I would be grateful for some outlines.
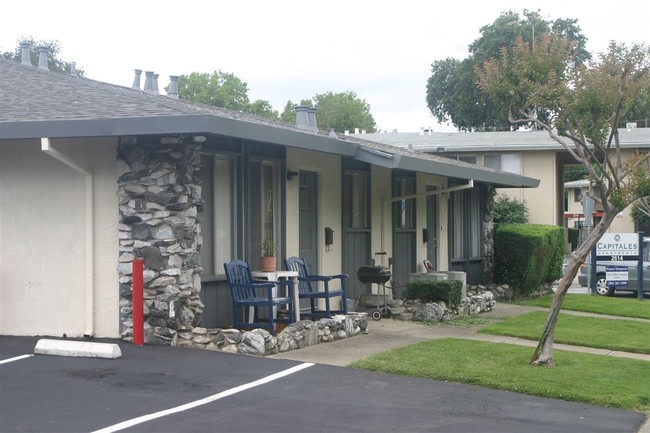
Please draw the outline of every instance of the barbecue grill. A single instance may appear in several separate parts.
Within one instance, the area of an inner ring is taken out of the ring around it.
[[[365,265],[358,268],[357,275],[358,280],[363,284],[377,284],[382,286],[382,290],[384,301],[382,310],[380,306],[379,298],[380,294],[378,289],[377,292],[377,308],[372,313],[373,320],[379,320],[383,317],[390,317],[391,313],[386,304],[386,298],[385,283],[389,281],[391,277],[391,273],[390,268],[384,266],[372,265]]]

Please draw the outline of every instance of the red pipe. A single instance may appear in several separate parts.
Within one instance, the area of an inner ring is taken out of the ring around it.
[[[144,330],[143,307],[143,259],[135,259],[132,263],[132,281],[133,285],[132,290],[132,307],[133,329],[133,343],[136,345],[143,346],[144,342]]]

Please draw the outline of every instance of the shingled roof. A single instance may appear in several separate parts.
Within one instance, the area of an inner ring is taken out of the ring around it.
[[[470,179],[503,187],[536,187],[539,182],[535,179],[479,167],[474,165],[422,153],[415,154],[405,149],[367,140],[363,137],[333,137],[326,133],[307,131],[286,123],[239,112],[146,93],[142,91],[57,72],[43,70],[0,58],[0,139],[25,139],[47,137],[90,137],[169,134],[213,134],[337,154],[391,169],[402,169],[462,179]]]

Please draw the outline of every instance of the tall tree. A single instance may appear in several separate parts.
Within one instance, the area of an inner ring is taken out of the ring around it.
[[[51,71],[55,71],[67,73],[71,73],[72,62],[66,61],[59,58],[60,46],[58,41],[54,40],[42,40],[36,41],[32,36],[20,38],[14,51],[3,52],[0,57],[18,62],[22,61],[22,50],[20,46],[23,43],[30,43],[30,58],[32,65],[38,65],[39,59],[39,47],[43,46],[48,48],[48,66]],[[78,76],[84,76],[85,74],[82,68],[75,67]]]
[[[512,50],[503,47],[499,58],[486,61],[483,66],[476,68],[480,88],[501,105],[507,106],[510,123],[522,125],[535,125],[547,131],[549,135],[587,169],[590,179],[599,186],[593,198],[603,207],[603,216],[580,246],[569,255],[565,272],[554,295],[542,336],[531,360],[532,365],[553,365],[553,346],[555,329],[563,300],[583,261],[610,225],[618,213],[639,199],[650,196],[650,152],[636,152],[632,155],[624,155],[620,146],[618,127],[619,121],[642,94],[650,89],[650,50],[644,45],[635,44],[629,47],[611,42],[607,52],[599,55],[597,59],[584,64],[579,61],[574,43],[554,32],[535,40],[535,44],[528,44],[519,36]],[[551,115],[545,121],[539,118],[540,108]]]
[[[487,97],[478,87],[474,68],[489,59],[499,57],[502,46],[511,49],[518,36],[531,43],[553,28],[558,33],[565,35],[576,44],[576,61],[588,60],[589,54],[585,48],[586,38],[582,36],[576,20],[561,19],[551,22],[541,17],[539,11],[523,10],[523,17],[511,11],[504,12],[491,24],[484,26],[480,29],[481,36],[468,46],[469,56],[462,61],[451,58],[432,62],[432,74],[428,80],[426,97],[427,105],[438,122],[450,122],[460,130],[472,130],[479,131],[516,129],[519,125],[511,125],[500,103]]]
[[[247,84],[232,73],[218,71],[211,73],[202,73],[194,72],[189,75],[180,75],[178,81],[178,90],[179,98],[188,99],[196,102],[223,108],[240,111],[246,111],[249,106],[248,89]]]
[[[277,111],[272,106],[269,101],[263,100],[255,100],[254,102],[250,103],[248,108],[246,111],[252,114],[262,117],[273,119],[279,119],[279,115]]]
[[[348,92],[338,93],[329,92],[322,94],[316,94],[313,98],[317,109],[316,116],[319,129],[327,130],[334,129],[338,134],[348,129],[352,131],[357,128],[371,132],[375,132],[376,128],[376,123],[370,111],[370,105],[364,100],[359,98],[355,92],[347,91]]]

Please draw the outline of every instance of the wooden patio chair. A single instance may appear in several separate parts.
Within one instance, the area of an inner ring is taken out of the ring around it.
[[[346,297],[346,284],[347,274],[343,274],[327,276],[321,275],[310,275],[305,260],[295,256],[284,260],[284,266],[286,270],[295,271],[299,272],[298,281],[298,287],[299,299],[309,299],[311,307],[311,317],[324,317],[331,318],[331,314],[347,314]],[[342,310],[331,310],[330,305],[330,298],[341,297]],[[329,286],[329,282],[336,279],[340,280],[341,290],[330,290]],[[324,299],[325,303],[325,310],[317,310],[315,301],[318,299]],[[322,281],[324,286],[324,291],[318,291],[318,285]]]
[[[275,335],[275,322],[291,322],[293,317],[293,305],[290,296],[284,297],[274,296],[274,290],[280,285],[288,285],[288,294],[293,290],[293,280],[273,281],[256,281],[252,278],[249,261],[234,260],[224,265],[228,286],[232,298],[234,327],[238,329],[248,327],[268,328],[270,334]],[[289,311],[288,320],[274,319],[273,308],[282,305],[286,305]],[[247,322],[239,319],[239,307],[253,308],[253,318],[249,317]],[[258,312],[259,308],[266,308],[268,313],[268,322],[261,321]]]

